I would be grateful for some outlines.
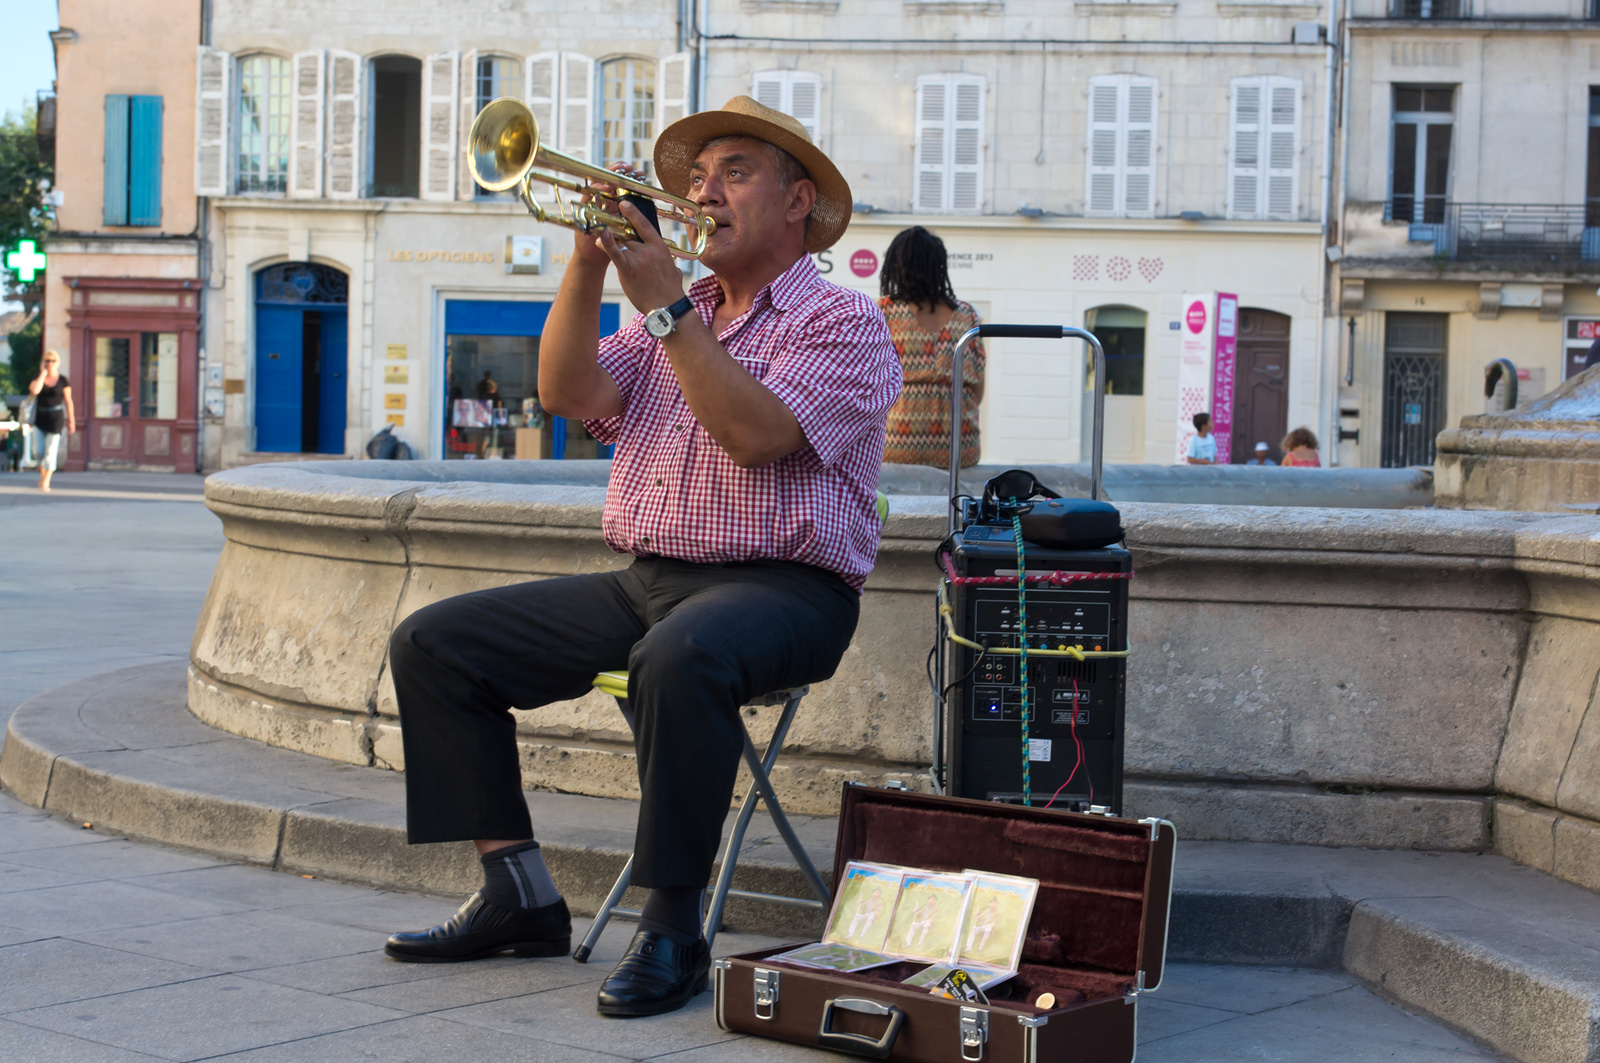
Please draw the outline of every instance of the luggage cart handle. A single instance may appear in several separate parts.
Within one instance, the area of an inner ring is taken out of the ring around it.
[[[951,398],[948,532],[953,533],[958,529],[959,517],[956,499],[960,492],[959,483],[961,432],[964,392],[963,366],[966,349],[974,339],[981,337],[1026,338],[1079,338],[1088,343],[1092,350],[1094,369],[1093,424],[1091,470],[1091,499],[1100,498],[1102,479],[1104,408],[1106,372],[1104,351],[1100,341],[1089,331],[1071,326],[1035,325],[980,324],[964,333],[957,342],[953,355]]]

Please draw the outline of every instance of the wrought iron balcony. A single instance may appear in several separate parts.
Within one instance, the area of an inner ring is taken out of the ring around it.
[[[1550,205],[1463,203],[1426,204],[1425,220],[1411,222],[1409,239],[1413,242],[1432,242],[1436,257],[1457,260],[1538,260],[1552,263],[1600,261],[1600,205]],[[1398,219],[1392,201],[1386,209],[1386,220],[1400,220],[1410,212],[1410,200],[1403,203]]]

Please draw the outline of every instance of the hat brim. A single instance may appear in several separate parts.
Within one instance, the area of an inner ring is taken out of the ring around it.
[[[656,176],[664,189],[676,195],[687,196],[691,166],[706,142],[726,136],[744,136],[768,142],[786,151],[802,165],[818,192],[807,230],[805,250],[813,254],[835,245],[848,226],[854,201],[848,183],[829,158],[812,143],[761,117],[714,109],[687,116],[664,129],[656,141],[654,156]]]

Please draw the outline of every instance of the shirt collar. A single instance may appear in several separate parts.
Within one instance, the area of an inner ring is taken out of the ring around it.
[[[809,254],[803,254],[786,271],[763,288],[752,304],[752,309],[761,306],[764,295],[767,302],[780,312],[786,311],[799,303],[808,289],[821,278]],[[709,302],[712,306],[720,305],[722,298],[720,284],[714,274],[694,282],[689,289],[689,296],[694,303]]]

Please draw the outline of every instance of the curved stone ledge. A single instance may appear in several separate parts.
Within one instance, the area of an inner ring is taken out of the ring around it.
[[[1600,652],[1600,530],[1591,517],[1519,513],[1197,505],[1121,502],[1135,563],[1127,735],[1128,807],[1182,821],[1186,836],[1472,850],[1487,846],[1496,794],[1595,819],[1600,802],[1600,708],[1589,705]],[[626,564],[599,541],[604,463],[309,462],[238,469],[208,479],[207,502],[223,521],[227,539],[191,648],[190,709],[207,723],[251,738],[357,764],[404,768],[384,650],[393,624],[420,606],[466,590]],[[932,633],[933,548],[945,531],[942,496],[896,493],[855,641],[835,678],[818,685],[798,716],[775,780],[796,811],[833,813],[841,781],[927,783],[932,713],[922,662]],[[515,715],[526,786],[609,797],[634,793],[631,740],[612,700],[595,694]],[[1596,641],[1591,657],[1530,652],[1555,629]],[[1552,713],[1584,723],[1594,741],[1538,744]],[[894,470],[888,489],[939,490],[936,470]],[[758,741],[775,712],[757,711]]]

